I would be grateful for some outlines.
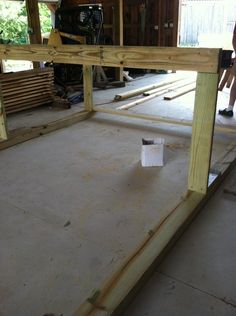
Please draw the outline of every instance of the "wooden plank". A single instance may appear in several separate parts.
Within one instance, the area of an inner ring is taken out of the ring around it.
[[[1,89],[0,91],[0,141],[6,140],[8,136],[7,135],[7,127],[5,113],[3,101],[1,93]]]
[[[198,73],[194,109],[193,127],[192,134],[191,149],[188,180],[188,188],[193,191],[200,192],[205,194],[207,191],[208,180],[210,164],[212,148],[212,143],[214,128],[217,97],[217,89],[219,78],[219,74],[208,74]]]
[[[170,92],[164,96],[164,100],[172,100],[178,97],[195,90],[196,86],[196,84],[194,83],[192,84],[187,85],[184,87],[182,87],[175,91]]]
[[[30,41],[30,44],[40,44],[42,43],[41,30],[39,14],[38,0],[25,0],[27,14],[28,26],[28,33]],[[33,64],[34,68],[38,68],[40,67],[40,63],[38,63],[34,62]]]
[[[84,95],[84,105],[86,110],[89,111],[93,111],[93,79],[92,66],[88,65],[84,65],[83,68],[83,77]]]
[[[142,98],[137,100],[124,105],[120,106],[115,109],[120,110],[127,110],[143,103],[148,101],[161,95],[169,91],[167,87],[166,89],[162,89],[159,91],[148,96],[146,96]]]
[[[126,91],[126,92],[115,95],[114,100],[115,101],[119,101],[127,99],[141,94],[147,91],[165,86],[180,80],[182,80],[185,78],[173,78],[175,79],[170,79],[162,81],[158,83],[145,86],[140,88],[134,89],[130,91]]]
[[[170,124],[174,125],[187,126],[191,127],[192,125],[192,120],[175,119],[153,115],[144,114],[140,113],[130,112],[123,110],[119,110],[107,108],[96,106],[94,106],[93,109],[96,112],[104,113],[114,115],[122,116],[131,118],[142,119],[160,123]],[[236,134],[236,129],[234,126],[220,125],[216,125],[215,127],[215,131],[222,133]]]
[[[114,41],[115,45],[118,45],[123,46],[124,44],[124,38],[123,32],[124,34],[123,25],[123,0],[117,0],[113,10],[114,14]],[[123,81],[123,67],[120,67],[116,68],[116,80],[121,81]]]
[[[0,143],[0,150],[2,150],[23,142],[49,133],[56,130],[67,127],[84,120],[90,117],[91,115],[89,112],[85,111],[80,111],[82,112],[74,113],[71,115],[55,121],[41,125],[26,129],[22,129],[16,130],[9,132],[9,139],[4,141]]]
[[[77,64],[92,65],[119,67],[127,67],[147,69],[182,70],[186,70],[210,73],[217,73],[219,61],[221,54],[221,49],[196,48],[154,47],[111,46],[107,45],[103,46],[83,45],[63,45],[56,47],[45,45],[38,45],[0,45],[0,59],[10,59],[23,60],[42,61]]]
[[[158,116],[146,114],[131,112],[124,110],[119,110],[107,108],[96,106],[94,106],[93,109],[94,111],[104,113],[115,115],[123,116],[131,118],[135,118],[149,120],[155,122],[170,124],[184,126],[190,126],[192,125],[192,121],[180,119],[179,120],[175,119]]]
[[[148,273],[154,271],[159,258],[165,254],[175,242],[180,236],[185,228],[190,224],[193,219],[216,190],[231,168],[235,165],[236,157],[236,151],[234,145],[226,155],[225,152],[222,161],[218,161],[218,166],[220,165],[221,172],[210,185],[207,196],[199,192],[188,191],[185,196],[181,198],[174,209],[170,210],[166,216],[156,225],[152,231],[148,233],[145,239],[135,251],[126,259],[124,263],[105,284],[89,297],[86,300],[75,312],[72,316],[106,316],[119,314],[119,308],[125,301],[130,294],[132,295],[132,290],[142,286],[145,279],[149,276]]]
[[[176,83],[176,82],[170,84],[165,88],[168,88],[169,91],[172,91],[178,88],[180,88],[195,82],[195,80],[191,81],[190,82],[187,78],[187,80],[181,80],[181,81]],[[144,92],[143,95],[148,96],[155,93],[160,91],[160,88],[156,88],[156,89],[149,90]]]

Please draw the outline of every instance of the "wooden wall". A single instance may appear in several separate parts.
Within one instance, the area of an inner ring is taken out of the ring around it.
[[[124,32],[124,45],[161,46],[177,46],[178,38],[179,0],[123,0],[124,5],[123,8]],[[97,1],[81,0],[62,0],[62,6],[67,6],[90,3],[103,3],[104,13],[105,34],[111,36],[117,45],[117,40],[114,40],[116,31],[115,28],[116,23],[115,18],[117,14],[119,0],[101,0]]]

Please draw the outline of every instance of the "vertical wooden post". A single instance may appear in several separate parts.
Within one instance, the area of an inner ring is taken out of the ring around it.
[[[42,43],[41,30],[39,14],[38,0],[25,0],[27,13],[28,25],[28,35],[29,33],[30,44],[40,44]],[[40,67],[40,63],[38,62],[33,62],[34,68],[36,68]]]
[[[6,123],[5,112],[4,108],[3,99],[1,93],[1,89],[0,92],[0,141],[6,140],[7,138],[7,132]]]
[[[115,5],[114,20],[113,22],[114,26],[114,44],[117,45],[122,46],[124,45],[123,30],[123,0],[116,0],[117,2],[116,7]],[[122,81],[123,81],[123,69],[122,67],[116,69],[116,79]]]
[[[207,191],[210,165],[212,148],[213,134],[214,130],[215,116],[217,97],[217,91],[219,76],[219,74],[199,73],[198,74],[196,89],[192,134],[191,148],[189,169],[188,182],[188,189],[205,194]]]
[[[90,65],[83,65],[83,79],[84,97],[84,105],[86,110],[89,111],[93,111],[93,81],[92,66]]]

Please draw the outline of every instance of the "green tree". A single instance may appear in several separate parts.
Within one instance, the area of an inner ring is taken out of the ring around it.
[[[0,32],[2,32],[0,36],[0,43],[7,43],[9,42],[19,44],[28,43],[28,36],[27,31],[28,27],[27,22],[27,15],[26,11],[25,2],[13,1],[3,1],[5,2],[0,1],[0,13],[1,11],[0,20]],[[44,33],[50,32],[51,28],[51,16],[49,10],[45,4],[39,4],[39,8],[41,27],[41,32]]]
[[[0,2],[0,10],[1,14],[0,19],[0,31],[2,32],[1,37],[1,42],[6,43],[10,41],[14,43],[25,43],[28,41],[27,30],[27,20],[26,11],[24,5],[24,3],[18,2],[11,2],[6,1],[4,2]]]

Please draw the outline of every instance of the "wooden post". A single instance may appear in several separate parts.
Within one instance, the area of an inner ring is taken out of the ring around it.
[[[123,32],[123,0],[116,0],[117,2],[116,6],[114,8],[115,12],[114,13],[114,22],[113,20],[114,28],[114,44],[117,45],[122,46],[124,45]],[[121,67],[116,69],[116,80],[123,81],[123,68]]]
[[[6,121],[5,114],[3,100],[2,98],[1,91],[0,92],[0,141],[6,140],[7,138],[7,136]]]
[[[40,44],[42,43],[41,30],[39,14],[38,0],[25,0],[27,13],[28,25],[28,31],[30,42],[30,44]],[[40,67],[40,63],[38,62],[33,62],[33,64],[34,68],[38,68]]]
[[[188,181],[188,189],[205,194],[207,192],[209,172],[211,157],[213,136],[215,119],[215,114],[217,98],[217,89],[219,77],[218,73],[214,74],[204,73],[198,73],[195,99],[193,123],[191,148]]]
[[[93,81],[92,66],[90,65],[84,65],[83,68],[83,78],[84,96],[84,105],[86,110],[89,111],[93,111]]]

